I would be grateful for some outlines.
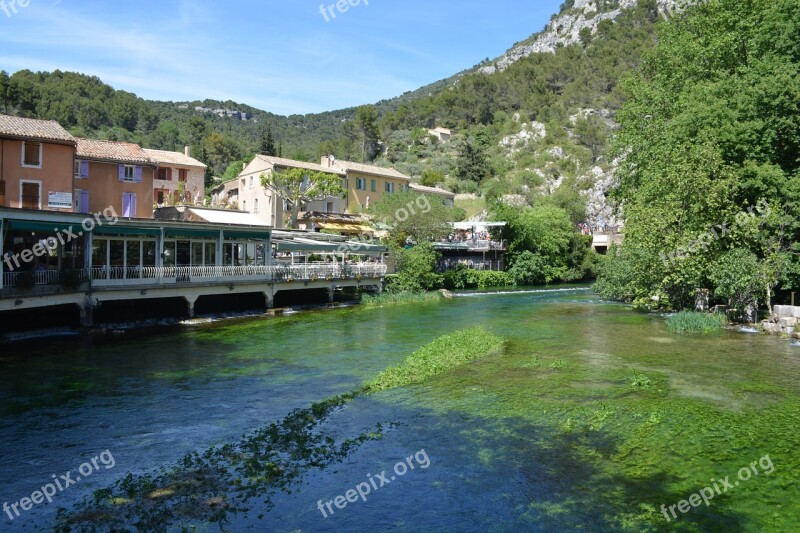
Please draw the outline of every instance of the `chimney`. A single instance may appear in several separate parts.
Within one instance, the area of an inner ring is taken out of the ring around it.
[[[186,157],[191,157],[191,146],[187,145],[186,144],[184,152]]]

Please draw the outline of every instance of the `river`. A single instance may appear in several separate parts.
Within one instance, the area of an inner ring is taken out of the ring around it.
[[[72,508],[79,500],[132,474],[145,474],[176,463],[187,453],[233,442],[312,403],[350,390],[439,336],[471,326],[481,326],[507,340],[504,351],[418,385],[357,398],[332,414],[321,430],[340,441],[382,425],[382,435],[353,448],[343,460],[308,470],[289,490],[271,494],[269,510],[255,498],[248,509],[227,517],[221,528],[233,531],[617,531],[622,530],[741,531],[800,531],[800,501],[796,475],[800,470],[800,348],[778,338],[727,331],[701,336],[670,334],[661,316],[640,314],[625,306],[601,302],[587,290],[578,288],[462,295],[451,301],[376,309],[353,308],[305,312],[285,317],[252,317],[195,326],[133,330],[122,335],[32,340],[3,346],[0,358],[0,502],[15,503],[70,470],[74,484],[53,496],[53,503],[36,505],[12,519],[3,513],[0,530],[29,531],[52,528],[57,507]],[[324,504],[370,483],[370,494],[341,508]],[[714,496],[684,512],[675,505],[709,486]],[[89,466],[80,481],[74,481],[83,462]],[[199,525],[201,530],[220,530],[219,524]]]

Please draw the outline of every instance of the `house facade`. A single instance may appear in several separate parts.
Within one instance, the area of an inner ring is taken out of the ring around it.
[[[29,119],[4,115],[0,115],[0,207],[65,212],[73,212],[73,188],[72,171],[76,148],[76,140],[63,128],[57,122]]]
[[[321,167],[327,171],[339,171],[345,174],[346,203],[344,211],[351,213],[358,213],[369,210],[371,206],[380,201],[384,195],[408,190],[412,179],[394,169],[337,160],[332,156],[322,158]],[[308,211],[326,211],[311,205]]]
[[[111,206],[120,217],[131,218],[153,218],[153,182],[157,165],[150,160],[142,148],[133,143],[77,139],[77,150],[74,166],[74,186],[73,205],[75,212],[86,213],[102,212]]]
[[[257,155],[243,170],[237,178],[224,184],[224,187],[215,189],[215,205],[223,205],[251,213],[267,224],[276,228],[286,227],[286,220],[290,211],[283,197],[271,187],[264,187],[261,181],[261,176],[288,169],[297,168],[318,172],[334,174],[345,180],[346,175],[342,170],[330,169],[310,163],[269,156]],[[343,212],[346,205],[344,199],[332,198],[320,201],[307,203],[306,210],[317,210],[325,212]]]
[[[204,197],[206,165],[191,157],[190,147],[186,146],[183,153],[149,149],[143,149],[149,160],[157,165],[154,181],[153,201],[155,207],[182,203],[202,205]]]

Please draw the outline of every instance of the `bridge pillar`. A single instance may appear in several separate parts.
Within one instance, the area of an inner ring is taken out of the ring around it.
[[[333,303],[335,298],[335,287],[331,285],[328,289],[328,299],[329,303]]]
[[[187,304],[188,318],[195,318],[195,304],[199,296],[194,296],[184,296],[185,301],[186,299]]]
[[[265,298],[266,309],[268,310],[272,308],[274,308],[274,296],[269,292],[264,291],[263,294]]]
[[[89,305],[79,305],[80,313],[80,323],[82,327],[89,327],[93,326],[93,308]]]

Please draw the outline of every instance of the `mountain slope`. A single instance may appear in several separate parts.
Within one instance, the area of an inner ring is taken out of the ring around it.
[[[519,44],[502,57],[398,97],[377,103],[381,140],[388,149],[378,164],[397,165],[416,177],[430,164],[453,177],[456,165],[455,151],[446,146],[424,151],[411,139],[414,129],[443,125],[458,129],[460,139],[477,138],[493,153],[492,180],[501,179],[506,184],[486,183],[497,194],[516,191],[515,179],[527,170],[520,170],[519,159],[536,155],[524,149],[515,153],[510,164],[498,144],[504,137],[517,134],[532,121],[551,124],[548,143],[556,142],[560,130],[575,140],[575,149],[602,150],[611,122],[613,111],[620,106],[619,79],[637,65],[641,51],[653,42],[653,27],[666,0],[568,0],[544,31]],[[245,159],[258,150],[260,138],[267,123],[282,148],[282,156],[313,160],[330,150],[343,158],[360,159],[358,133],[351,126],[356,113],[355,107],[318,114],[281,116],[233,102],[150,102],[103,84],[98,78],[57,71],[50,73],[19,72],[10,77],[0,75],[0,103],[7,112],[57,120],[77,135],[137,142],[147,147],[176,150],[187,144],[221,176],[231,161]],[[607,117],[596,122],[597,112],[588,113],[589,120],[572,121],[572,117],[586,109],[601,110]],[[577,135],[570,129],[577,125],[585,130],[601,130]],[[532,173],[550,172],[533,164]],[[595,161],[599,153],[592,153],[588,159]],[[451,179],[451,188],[460,189]],[[585,153],[576,158],[588,160]]]

